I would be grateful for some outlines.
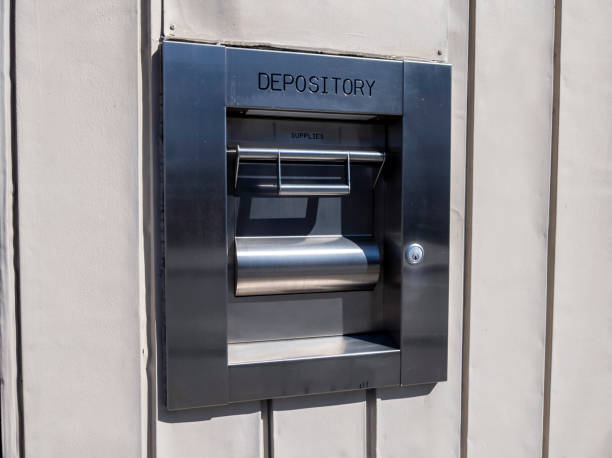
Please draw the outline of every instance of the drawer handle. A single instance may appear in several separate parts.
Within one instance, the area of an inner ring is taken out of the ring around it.
[[[228,154],[235,152],[236,156],[234,182],[234,189],[237,185],[241,160],[260,161],[277,161],[277,186],[278,194],[284,196],[305,196],[309,195],[330,196],[350,195],[351,189],[350,168],[351,162],[380,163],[373,185],[374,189],[380,176],[385,160],[385,153],[377,151],[352,151],[291,149],[269,148],[242,148],[238,145],[233,149],[228,149]],[[282,160],[305,162],[344,162],[346,167],[346,182],[341,184],[289,184],[282,181]]]
[[[350,180],[350,154],[347,152],[341,154],[345,156],[346,180],[346,184],[287,184],[282,182],[282,168],[281,151],[278,149],[277,158],[277,172],[278,194],[282,196],[304,196],[308,195],[327,196],[333,196],[346,195],[350,194],[351,187]]]

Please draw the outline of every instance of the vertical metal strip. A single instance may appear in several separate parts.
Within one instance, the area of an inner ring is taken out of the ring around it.
[[[450,169],[451,82],[452,78],[451,66],[442,65],[424,65],[404,61],[404,114],[402,120],[402,160],[401,209],[401,244],[395,248],[401,268],[401,385],[442,381],[447,379],[449,290]],[[419,265],[411,265],[405,259],[403,252],[411,243],[420,243],[427,254]]]
[[[464,290],[462,348],[461,411],[460,444],[460,458],[467,458],[467,451],[469,392],[470,331],[471,295],[472,238],[473,192],[473,156],[474,134],[474,102],[475,68],[476,0],[469,0],[468,65],[467,98],[467,108],[466,159],[465,210],[464,245]]]
[[[277,191],[279,195],[281,193],[282,183],[282,177],[281,173],[282,169],[281,156],[280,150],[278,150],[277,153]]]
[[[268,458],[274,458],[274,417],[273,400],[267,400],[267,404],[266,408],[267,412],[267,432],[268,454]]]
[[[273,443],[274,439],[273,430],[273,411],[272,400],[269,399],[260,401],[261,416],[262,424],[262,458],[273,458],[274,455],[273,450],[274,450]]]
[[[227,355],[226,299],[227,295],[227,255],[226,200],[227,190],[225,120],[226,48],[214,46],[165,42],[163,46],[164,177],[165,263],[165,327],[166,385],[168,409],[176,409],[226,403],[229,398]]]
[[[143,342],[147,349],[145,371],[146,381],[143,411],[145,424],[142,455],[151,458],[156,457],[157,394],[158,396],[156,326],[157,308],[160,304],[159,271],[160,260],[159,239],[160,213],[157,206],[160,202],[160,175],[158,167],[159,155],[161,148],[160,122],[161,114],[158,95],[161,90],[161,58],[158,43],[161,24],[156,24],[153,18],[162,16],[161,1],[140,0],[140,16],[141,30],[140,41],[141,63],[141,89],[142,103],[141,107],[142,137],[141,159],[142,163],[142,219],[145,292]]]
[[[366,458],[376,458],[377,454],[377,389],[370,389],[366,391]]]
[[[556,244],[558,156],[559,132],[560,76],[562,9],[562,0],[555,0],[554,40],[553,67],[553,95],[551,137],[551,165],[549,211],[547,274],[546,336],[545,349],[544,398],[542,457],[548,458],[549,452],[550,409],[551,387],[551,379],[553,339],[554,293]]]
[[[16,50],[16,44],[15,40],[16,34],[16,0],[10,0],[10,55],[11,107],[11,144],[12,166],[13,196],[13,251],[15,294],[16,343],[17,373],[17,394],[19,425],[19,455],[25,458],[25,432],[22,367],[21,308],[20,257],[18,187],[18,153],[17,130],[18,122],[16,114],[17,101]]]

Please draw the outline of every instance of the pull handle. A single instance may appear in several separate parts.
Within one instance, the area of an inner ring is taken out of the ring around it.
[[[380,177],[385,160],[385,153],[378,151],[349,151],[327,150],[291,149],[241,147],[237,144],[235,149],[227,149],[228,154],[236,154],[234,181],[234,189],[237,186],[241,159],[252,161],[277,161],[277,187],[279,195],[292,196],[298,196],[317,195],[328,196],[349,195],[351,190],[350,169],[351,162],[379,164],[372,188],[374,188]],[[282,160],[306,162],[346,162],[346,184],[294,184],[283,183],[281,165]]]
[[[346,184],[287,184],[282,182],[282,168],[281,151],[278,149],[277,158],[277,172],[278,194],[281,196],[339,196],[350,194],[351,189],[350,176],[350,153],[346,152],[338,153],[333,153],[337,156],[339,154],[344,156],[346,167]]]

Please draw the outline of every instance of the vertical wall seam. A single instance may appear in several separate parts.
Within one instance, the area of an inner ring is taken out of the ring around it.
[[[10,0],[9,5],[10,10],[9,17],[9,42],[10,56],[9,70],[10,86],[11,148],[13,199],[12,204],[13,222],[13,264],[14,274],[15,308],[17,379],[17,397],[19,424],[19,453],[22,458],[26,457],[25,442],[23,386],[22,356],[21,314],[20,261],[20,240],[19,236],[18,173],[17,109],[16,58],[16,0]]]
[[[472,243],[473,184],[473,156],[474,134],[474,101],[475,79],[475,50],[476,28],[476,0],[469,0],[468,51],[468,62],[466,138],[465,216],[464,237],[464,290],[462,347],[461,404],[460,451],[461,458],[468,458],[468,431],[469,383],[470,337],[471,291]]]
[[[562,0],[556,0],[554,12],[553,71],[552,104],[551,149],[551,163],[549,209],[547,267],[546,326],[545,351],[544,384],[543,425],[542,458],[548,458],[549,452],[550,411],[553,338],[554,294],[556,245],[557,197],[558,161],[560,84],[561,34],[562,12]]]
[[[160,25],[159,23],[160,29],[160,36],[159,38],[161,42],[164,39],[165,35],[164,27],[165,9],[165,0],[160,0],[161,13],[160,18]]]

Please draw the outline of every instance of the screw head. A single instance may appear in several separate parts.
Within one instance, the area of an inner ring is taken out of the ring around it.
[[[420,244],[416,243],[412,243],[406,248],[405,253],[406,260],[409,264],[413,265],[420,264],[424,257],[424,248]]]

